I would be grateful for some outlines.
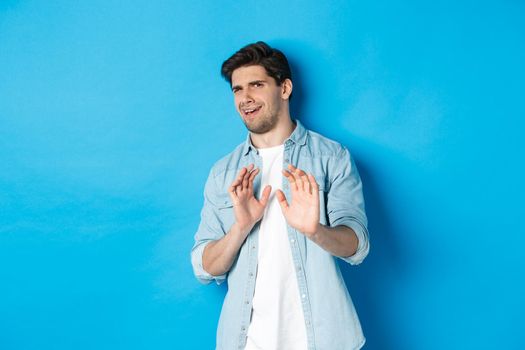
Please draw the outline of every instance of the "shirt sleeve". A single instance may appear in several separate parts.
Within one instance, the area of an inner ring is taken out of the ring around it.
[[[358,247],[356,253],[349,257],[338,257],[341,259],[353,265],[360,264],[368,254],[369,250],[369,236],[367,228],[367,218],[365,212],[365,208],[361,180],[353,159],[350,154],[347,148],[343,146],[334,166],[334,171],[329,178],[331,182],[327,196],[327,216],[331,227],[342,225],[349,227],[354,231],[358,239]]]
[[[202,258],[204,249],[209,242],[217,240],[223,237],[225,233],[220,217],[217,193],[217,189],[212,170],[207,179],[204,192],[204,204],[201,213],[201,220],[197,231],[194,237],[195,241],[191,251],[191,261],[194,274],[198,281],[204,284],[208,284],[214,280],[218,285],[226,281],[227,273],[217,276],[212,275],[205,271],[202,264]]]

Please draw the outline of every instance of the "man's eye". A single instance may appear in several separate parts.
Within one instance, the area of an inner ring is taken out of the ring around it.
[[[264,84],[260,83],[255,83],[254,86],[256,87],[260,87]]]

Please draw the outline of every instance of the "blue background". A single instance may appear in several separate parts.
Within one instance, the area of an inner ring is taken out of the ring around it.
[[[524,349],[524,206],[525,48],[525,4],[520,1],[275,1],[0,1],[0,349],[212,349],[225,285],[200,285],[192,275],[189,254],[201,211],[203,186],[211,164],[245,139],[246,131],[234,108],[231,93],[219,74],[220,63],[244,44],[262,39],[286,52],[293,67],[295,87],[292,114],[310,128],[349,146],[361,172],[370,223],[371,253],[361,266],[341,265],[367,337],[367,349]]]

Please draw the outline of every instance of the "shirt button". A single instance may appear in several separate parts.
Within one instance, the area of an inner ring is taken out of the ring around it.
[[[302,294],[302,297],[303,299],[306,298],[306,294]]]
[[[252,245],[252,249],[255,249],[257,247],[253,246]]]
[[[297,266],[298,271],[301,271],[302,270],[301,266]]]
[[[291,239],[291,243],[294,243],[296,241],[293,239]]]
[[[245,304],[249,304],[249,301],[245,301]]]
[[[253,273],[250,272],[249,275],[251,278],[253,275]]]
[[[240,329],[243,331],[245,331],[245,327],[244,326]]]

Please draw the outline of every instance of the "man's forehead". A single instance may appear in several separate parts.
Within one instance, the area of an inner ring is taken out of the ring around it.
[[[232,72],[232,85],[240,85],[251,82],[251,81],[262,80],[268,81],[270,77],[267,73],[265,67],[258,65],[252,65],[248,66],[243,66],[236,69]]]

